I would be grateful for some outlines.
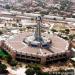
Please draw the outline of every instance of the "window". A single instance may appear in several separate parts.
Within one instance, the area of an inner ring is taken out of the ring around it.
[[[33,59],[35,59],[35,57],[30,57]]]
[[[26,58],[30,58],[30,56],[26,56]]]
[[[16,54],[17,57],[20,57],[20,54]]]
[[[25,55],[21,55],[21,57],[25,57]]]

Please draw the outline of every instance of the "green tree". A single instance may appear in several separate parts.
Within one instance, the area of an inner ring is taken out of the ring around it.
[[[42,75],[49,75],[49,73],[47,72],[43,72]]]
[[[42,75],[41,69],[39,65],[35,64],[33,67],[33,68],[35,71],[36,75]]]
[[[25,73],[27,74],[25,75],[34,75],[35,73],[34,69],[30,68],[28,69],[27,69]]]
[[[0,74],[4,74],[5,72],[5,74],[9,72],[7,70],[6,71],[7,67],[4,63],[3,65],[0,61]]]
[[[4,64],[0,64],[0,71],[6,70],[7,66]]]
[[[12,66],[16,66],[18,62],[14,59],[13,59],[8,63]]]
[[[33,65],[29,64],[27,65],[28,71],[26,71],[28,74],[29,75],[30,75],[29,72],[27,72],[31,70],[33,72],[34,71],[36,75],[42,75],[42,72],[40,66],[41,68],[41,65],[35,64]],[[29,70],[29,69],[30,69],[30,70]]]
[[[6,59],[8,64],[10,61],[11,63],[12,58],[11,55],[8,55]]]

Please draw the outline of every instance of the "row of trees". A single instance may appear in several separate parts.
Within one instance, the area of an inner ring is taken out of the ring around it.
[[[40,70],[40,66],[39,68],[36,64],[35,66],[31,67],[28,68],[26,72],[26,75],[56,75],[56,72],[60,72],[60,74],[59,75],[63,74],[61,73],[64,72],[64,74],[70,72],[74,73],[74,70],[73,69],[65,70],[61,68],[57,71],[51,72],[43,72]],[[57,73],[57,75],[58,75],[58,74]]]
[[[75,38],[75,34],[69,34],[70,32],[70,30],[66,28],[67,29],[59,30],[60,34],[59,32],[58,36],[66,40],[73,40]],[[51,29],[52,32],[55,33],[53,32],[57,32],[59,31],[55,29]],[[64,35],[65,35],[65,36],[64,37]]]
[[[63,30],[59,30],[60,31],[59,32],[66,34],[69,34],[70,30],[69,29],[65,29]],[[58,32],[59,31],[55,29],[54,28],[50,30],[53,32],[54,34],[54,32]]]
[[[26,75],[35,75],[33,74],[38,75],[49,75],[49,73],[47,72],[42,72],[41,70],[41,66],[40,66],[36,64],[34,65],[29,65],[27,68],[26,73],[25,71]]]

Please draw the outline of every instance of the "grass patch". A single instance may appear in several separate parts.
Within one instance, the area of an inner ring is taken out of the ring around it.
[[[9,54],[5,51],[2,49],[0,49],[0,57],[2,58],[6,58],[10,57],[10,54]]]

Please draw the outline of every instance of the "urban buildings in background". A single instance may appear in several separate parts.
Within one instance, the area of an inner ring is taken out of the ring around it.
[[[56,7],[56,6],[58,7],[60,3],[61,0],[0,0],[0,6],[4,6],[8,4],[9,6],[13,6],[14,8],[16,7],[21,9],[24,9],[25,8],[26,9],[25,7],[26,7],[27,4],[27,7],[33,8],[34,9],[34,7],[39,7],[40,8],[39,6],[42,3],[46,4],[44,5],[45,7],[50,7],[53,6],[53,7]],[[71,10],[75,10],[75,0],[68,0],[72,2],[72,5],[71,5]],[[33,6],[35,6],[33,7]],[[13,5],[14,5],[14,6]],[[28,8],[27,9],[28,9]]]

